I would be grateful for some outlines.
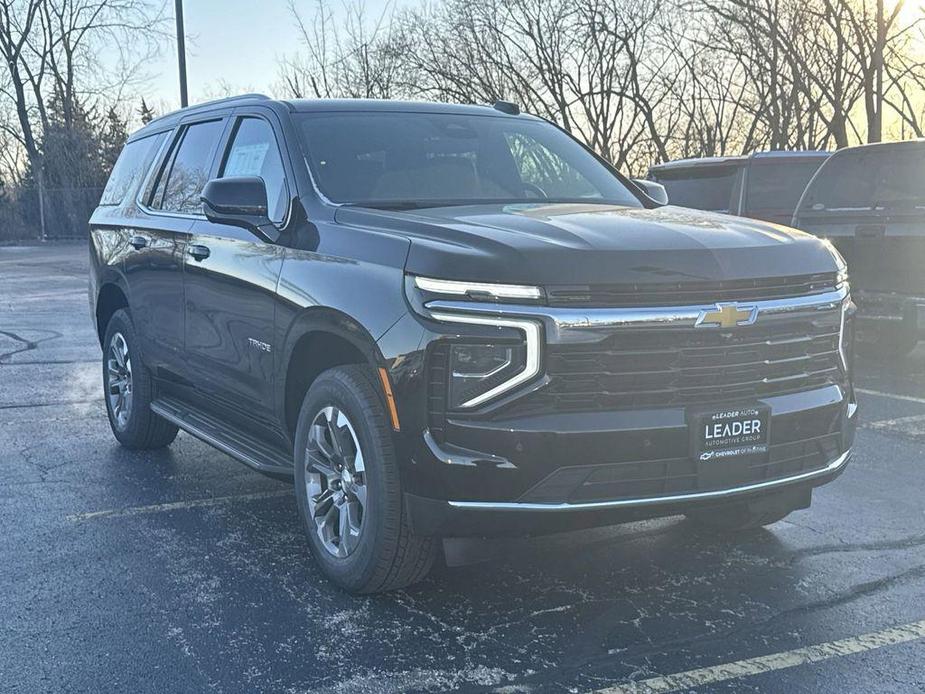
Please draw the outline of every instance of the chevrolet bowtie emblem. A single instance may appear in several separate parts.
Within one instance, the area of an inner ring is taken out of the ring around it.
[[[733,303],[717,303],[714,309],[702,310],[695,324],[695,327],[716,327],[729,328],[754,324],[757,318],[757,306],[743,306]]]

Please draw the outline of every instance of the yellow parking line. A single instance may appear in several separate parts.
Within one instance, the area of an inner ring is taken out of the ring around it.
[[[233,502],[287,496],[291,496],[294,492],[289,488],[281,490],[244,494],[221,497],[212,497],[200,499],[142,506],[137,506],[74,514],[66,517],[70,521],[76,522],[94,519],[130,516],[178,510],[213,506]]]
[[[925,620],[862,635],[802,648],[664,676],[655,677],[598,690],[593,694],[659,694],[698,687],[767,673],[911,642],[925,638]]]

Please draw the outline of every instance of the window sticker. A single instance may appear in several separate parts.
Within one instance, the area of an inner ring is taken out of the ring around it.
[[[237,145],[233,148],[224,172],[224,176],[260,176],[264,161],[268,152],[270,143],[264,142],[246,145]]]

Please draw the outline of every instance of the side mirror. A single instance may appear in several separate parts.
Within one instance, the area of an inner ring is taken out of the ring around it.
[[[642,191],[648,197],[655,202],[661,205],[667,205],[669,202],[667,191],[663,185],[657,182],[645,179],[633,179],[633,181]]]
[[[260,177],[243,176],[212,179],[206,184],[200,196],[205,215],[210,222],[227,224],[244,228],[267,241],[274,242],[278,240],[280,232],[268,217],[267,193],[264,181]]]

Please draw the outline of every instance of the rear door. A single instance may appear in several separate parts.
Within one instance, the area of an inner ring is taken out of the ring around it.
[[[123,268],[127,283],[129,307],[134,324],[142,344],[142,351],[147,366],[156,371],[168,370],[175,371],[181,359],[183,340],[182,322],[183,318],[182,257],[180,249],[191,221],[172,217],[165,217],[149,210],[150,189],[158,179],[162,168],[172,155],[176,141],[176,131],[169,131],[155,136],[155,148],[150,154],[154,163],[134,203],[126,210],[123,234],[127,247]]]
[[[199,192],[204,184],[226,123],[222,117],[212,117],[198,122],[183,123],[173,133],[170,145],[144,188],[139,201],[139,214],[133,230],[134,243],[139,250],[135,257],[126,262],[126,273],[131,291],[130,302],[133,314],[146,346],[145,356],[149,366],[176,376],[187,377],[184,349],[184,310],[183,265],[190,230],[196,218]]]
[[[266,242],[243,228],[213,223],[201,217],[194,224],[185,262],[186,322],[186,353],[199,383],[217,405],[233,417],[243,415],[244,424],[272,428],[275,422],[272,392],[278,347],[274,342],[276,292],[283,259],[283,247]],[[291,206],[292,180],[280,130],[271,110],[256,108],[236,111],[213,172],[214,177],[237,176],[260,176],[266,184],[270,219],[280,226],[284,225]]]

